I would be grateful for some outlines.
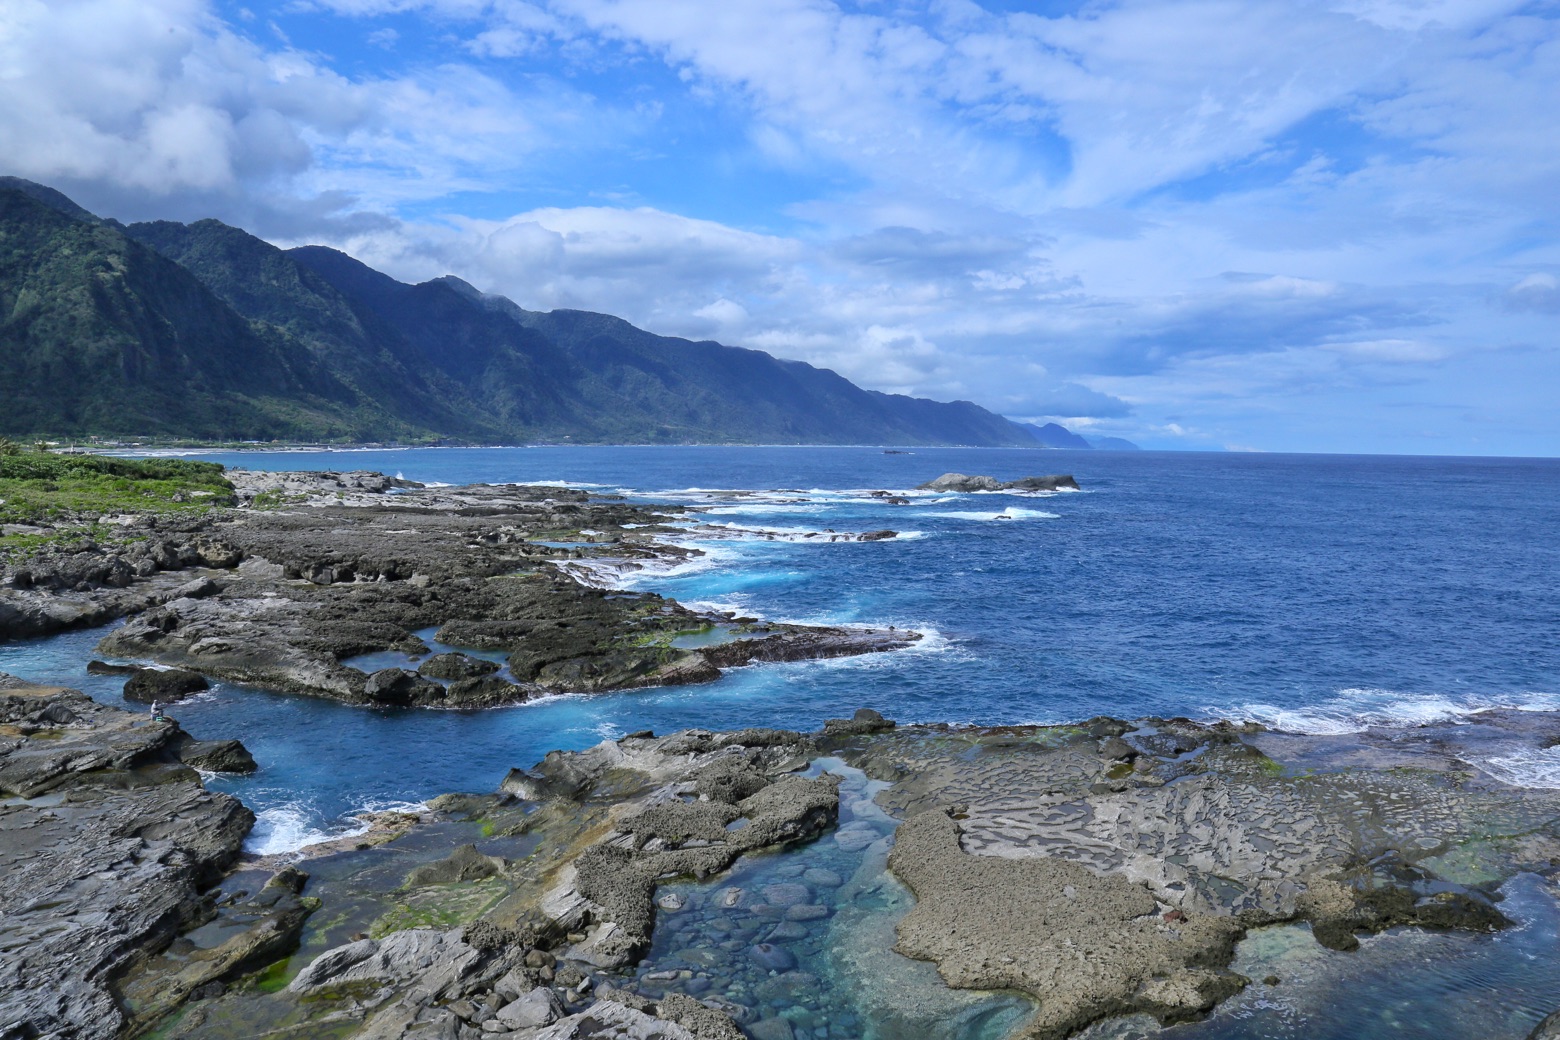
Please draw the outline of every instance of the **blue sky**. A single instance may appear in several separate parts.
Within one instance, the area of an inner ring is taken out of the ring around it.
[[[124,219],[219,217],[281,244],[330,243],[406,280],[453,273],[529,307],[607,310],[658,332],[719,340],[825,365],[870,388],[979,403],[1002,413],[1165,448],[1560,455],[1560,4],[1464,0],[1033,2],[482,0],[9,0],[0,7],[0,166],[63,189],[92,210]]]

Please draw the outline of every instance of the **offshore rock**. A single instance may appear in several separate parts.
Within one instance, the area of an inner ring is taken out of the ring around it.
[[[198,673],[179,668],[159,669],[138,669],[124,685],[123,695],[126,700],[143,703],[162,702],[174,702],[210,688],[206,678]]]
[[[186,737],[175,742],[172,748],[180,761],[193,768],[207,772],[223,772],[243,774],[255,772],[258,766],[251,754],[239,740],[199,741]]]
[[[1060,489],[1078,489],[1078,484],[1072,474],[1062,475],[1033,476],[1005,482],[983,475],[971,476],[959,473],[949,472],[918,486],[918,490],[967,493],[971,492],[1022,491],[1052,491]]]

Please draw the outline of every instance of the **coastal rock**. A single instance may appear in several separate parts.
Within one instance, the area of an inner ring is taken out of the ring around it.
[[[115,975],[140,956],[164,946],[180,932],[203,922],[212,911],[199,894],[231,866],[255,817],[234,798],[203,790],[195,773],[176,759],[173,748],[182,734],[177,726],[102,705],[75,691],[11,684],[0,692],[0,732],[19,734],[0,739],[0,793],[13,799],[0,808],[0,875],[6,879],[0,898],[0,1020],[26,1036],[67,1036],[80,1040],[117,1038],[127,1021],[109,986]],[[245,962],[235,945],[233,962],[214,961],[221,975]],[[31,801],[47,791],[65,796],[42,803]]]
[[[444,653],[429,658],[420,665],[417,670],[419,674],[432,679],[457,680],[471,679],[489,675],[499,670],[501,666],[496,662],[471,657],[458,653]]]
[[[1054,475],[1025,477],[1017,480],[1004,482],[990,476],[981,475],[973,476],[950,472],[918,486],[917,490],[966,493],[973,492],[1020,491],[1052,491],[1062,489],[1078,490],[1078,485],[1072,475]]]
[[[596,777],[614,777],[613,788],[620,788],[627,767],[639,772],[647,786],[667,782],[691,790],[705,783],[706,798],[693,802],[655,797],[633,810],[620,805],[610,834],[584,849],[571,863],[571,875],[543,900],[544,909],[561,928],[586,919],[594,923],[568,951],[569,958],[609,969],[638,961],[647,948],[655,917],[655,888],[663,878],[680,876],[709,877],[726,869],[744,853],[763,848],[782,848],[815,837],[838,819],[838,777],[826,775],[816,778],[772,774],[776,767],[793,761],[794,752],[806,745],[800,735],[774,731],[746,731],[721,735],[690,731],[665,737],[606,742],[578,755],[549,755],[535,772],[552,777],[551,790],[586,798]],[[765,775],[765,784],[753,791],[747,773]],[[799,884],[799,903],[811,895]]]
[[[567,1017],[533,1035],[532,1040],[581,1040],[610,1037],[614,1040],[706,1040],[724,1040],[737,1038],[716,1033],[696,1034],[678,1024],[614,1001],[599,1000],[581,1013]]]
[[[823,731],[825,737],[842,737],[884,732],[892,729],[897,725],[894,721],[886,719],[876,709],[862,708],[856,710],[851,720],[837,719],[829,719],[825,721]]]
[[[1167,1023],[1204,1013],[1222,997],[1245,986],[1247,979],[1205,965],[1227,965],[1245,928],[1232,918],[1190,915],[1172,931],[1156,914],[1157,902],[1149,892],[1119,875],[1100,876],[1071,861],[1049,857],[1014,859],[970,855],[961,848],[958,824],[942,811],[917,814],[900,827],[889,866],[917,895],[916,905],[898,926],[898,951],[914,958],[935,960],[948,983],[965,988],[1018,989],[1038,996],[1042,1003],[1024,1032],[1029,1038],[1062,1038],[1105,1015],[1147,1011]],[[1087,971],[1081,971],[1075,950],[1090,949]]]
[[[1560,1040],[1560,1010],[1551,1014],[1538,1024],[1525,1040]]]
[[[258,767],[252,755],[239,740],[202,741],[186,740],[175,745],[175,753],[184,764],[206,772],[222,772],[244,774],[255,772]]]
[[[400,668],[386,668],[372,673],[364,684],[363,695],[370,703],[398,706],[424,705],[445,700],[444,687],[411,671]]]
[[[551,988],[537,987],[504,1005],[495,1016],[497,1021],[510,1030],[533,1028],[549,1025],[558,1020],[564,1013],[563,1005]]]
[[[484,953],[464,942],[461,930],[409,929],[392,933],[381,940],[365,939],[326,951],[309,963],[288,985],[289,992],[304,995],[355,984],[389,989],[416,982],[419,990],[431,997],[442,993],[476,973],[486,959]]]
[[[697,551],[651,542],[660,514],[567,489],[530,487],[396,488],[396,495],[374,490],[366,476],[317,474],[282,485],[300,497],[297,508],[228,510],[213,515],[192,542],[169,546],[156,566],[193,566],[201,561],[199,539],[218,540],[242,557],[238,567],[199,589],[139,593],[141,578],[121,595],[140,595],[135,605],[116,604],[111,615],[142,611],[102,641],[102,653],[199,671],[210,677],[367,705],[482,707],[523,701],[538,691],[580,693],[712,681],[726,667],[877,652],[907,647],[921,637],[917,633],[772,624],[763,636],[696,650],[672,646],[677,633],[731,623],[726,614],[693,611],[650,593],[611,592],[592,583],[610,581],[618,564],[581,560],[581,551],[540,544],[537,537],[582,530],[632,570],[639,560],[691,555]],[[450,688],[384,675],[374,682],[344,662],[359,654],[389,650],[416,656],[428,651],[416,632],[429,628],[451,645],[506,652],[513,682],[504,683],[487,663],[463,654],[438,656],[423,663],[421,679],[449,682]],[[111,594],[52,591],[0,594],[0,614],[26,610],[12,628],[30,630],[103,620]],[[236,487],[255,500],[278,487],[240,472],[231,475]],[[61,615],[49,621],[26,620],[41,611]],[[72,612],[79,599],[94,613]]]
[[[198,673],[179,668],[159,669],[144,668],[136,671],[125,684],[123,695],[126,700],[143,703],[161,702],[172,703],[210,688],[208,681]]]

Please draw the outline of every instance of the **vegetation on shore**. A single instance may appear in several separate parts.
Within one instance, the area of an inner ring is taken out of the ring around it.
[[[83,539],[99,540],[104,535],[103,516],[155,513],[192,514],[235,504],[234,492],[221,464],[181,459],[123,459],[92,455],[57,454],[35,448],[27,449],[0,438],[0,556],[36,550],[48,544]]]

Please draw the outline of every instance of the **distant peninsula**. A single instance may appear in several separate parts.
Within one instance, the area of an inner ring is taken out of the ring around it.
[[[22,439],[102,438],[234,442],[865,444],[1124,448],[1127,442],[1090,442],[1053,423],[1042,427],[1014,422],[967,401],[940,402],[862,389],[834,372],[759,351],[651,334],[611,315],[573,310],[536,313],[449,276],[414,285],[397,281],[338,251],[316,245],[284,250],[218,220],[124,224],[94,215],[54,189],[18,178],[0,177],[0,381],[9,390],[0,417],[0,436]]]

